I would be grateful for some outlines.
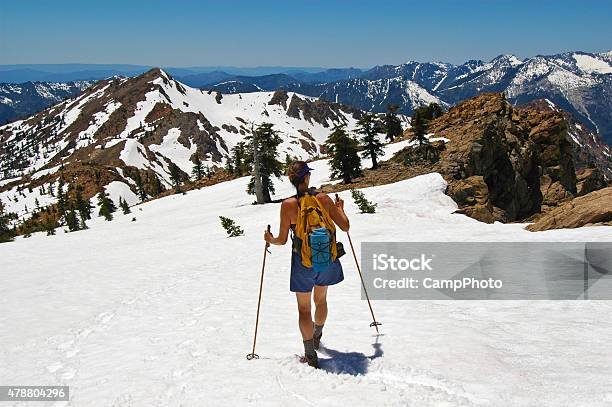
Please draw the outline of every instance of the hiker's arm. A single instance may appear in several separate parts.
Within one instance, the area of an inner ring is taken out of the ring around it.
[[[290,208],[288,202],[283,202],[281,205],[280,223],[278,236],[276,237],[266,231],[264,234],[264,239],[271,244],[278,245],[283,245],[287,242],[290,225]]]
[[[342,231],[346,232],[349,230],[350,226],[349,220],[344,211],[344,201],[339,197],[335,202],[326,194],[322,194],[323,195],[321,198],[325,207],[328,208],[329,213],[332,219],[338,226]]]

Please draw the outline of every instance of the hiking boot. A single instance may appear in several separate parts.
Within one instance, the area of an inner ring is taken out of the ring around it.
[[[319,367],[318,358],[316,351],[314,347],[314,341],[315,340],[311,339],[309,340],[305,340],[304,343],[305,355],[304,357],[309,366],[316,368],[318,368]]]
[[[322,333],[323,325],[316,325],[315,323],[314,328],[313,336],[313,340],[314,350],[318,350],[320,346],[320,342],[322,335]]]

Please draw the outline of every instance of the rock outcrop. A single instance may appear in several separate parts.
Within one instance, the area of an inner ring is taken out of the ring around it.
[[[550,101],[539,99],[519,107],[521,109],[558,112],[564,117],[567,124],[567,138],[572,146],[574,163],[577,171],[587,168],[596,168],[599,174],[606,180],[612,181],[612,148],[606,144],[598,134],[590,129],[587,125],[581,122],[572,114],[563,110]]]
[[[607,186],[606,180],[601,172],[598,168],[583,168],[585,169],[578,170],[576,174],[577,180],[577,196],[582,196],[594,191],[604,188]]]
[[[505,222],[522,220],[540,212],[542,205],[553,206],[570,199],[576,194],[576,182],[571,146],[566,137],[567,126],[563,116],[556,112],[547,112],[525,109],[515,109],[507,102],[502,94],[491,93],[482,95],[461,103],[430,123],[427,131],[449,140],[433,170],[441,173],[449,183],[448,194],[458,203],[461,211],[476,219],[486,222],[501,221]]]
[[[554,209],[540,217],[535,223],[527,226],[527,230],[534,231],[542,231],[551,229],[568,228],[575,228],[583,226],[600,224],[605,225],[612,225],[612,187],[607,187],[576,198]]]

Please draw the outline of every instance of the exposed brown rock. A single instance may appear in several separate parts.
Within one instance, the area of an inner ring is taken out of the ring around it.
[[[338,106],[342,111],[351,115],[356,118],[360,117],[362,113],[357,109],[344,105],[332,104],[329,102],[319,99],[313,101],[309,99],[303,99],[295,94],[293,94],[287,110],[287,115],[299,119],[301,114],[305,120],[318,123],[325,127],[329,127],[328,117],[341,122],[345,120],[333,106]]]
[[[612,187],[607,187],[576,198],[557,207],[542,216],[534,223],[525,228],[530,231],[542,231],[551,229],[570,228],[574,228],[591,225],[612,225]]]
[[[605,188],[607,185],[603,175],[598,168],[583,168],[585,169],[578,170],[576,174],[577,178],[577,196],[582,196],[599,189]]]
[[[439,161],[432,165],[432,171],[439,171],[449,183],[448,193],[459,205],[462,212],[483,221],[515,221],[524,219],[540,211],[543,202],[551,206],[572,198],[576,192],[576,182],[571,147],[566,138],[566,127],[564,119],[559,113],[524,109],[515,109],[507,102],[502,94],[483,94],[453,107],[447,113],[429,123],[428,132],[450,140],[440,154]],[[409,129],[404,135],[411,136]],[[546,186],[542,191],[541,184]]]
[[[540,165],[542,169],[540,184],[543,200],[542,204],[547,207],[554,206],[573,198],[576,193],[576,180],[571,145],[567,139],[567,123],[562,115],[552,112],[545,112],[530,110],[524,110],[520,112],[525,115],[530,123],[536,123],[529,133],[529,138],[539,146]]]
[[[493,208],[489,200],[489,190],[487,185],[482,176],[472,176],[465,179],[456,181],[448,185],[447,194],[453,197],[460,208],[457,212],[461,213],[483,222],[492,223],[496,220],[493,215]]]
[[[307,140],[301,139],[299,139],[299,143],[300,143],[302,148],[307,152],[312,155],[316,154],[317,150],[317,147],[315,143]]]
[[[286,90],[279,90],[275,92],[274,93],[272,97],[268,103],[268,105],[278,105],[282,106],[286,111],[287,108],[288,94]]]
[[[574,163],[577,170],[592,167],[596,167],[605,179],[612,181],[612,148],[605,143],[598,134],[593,131],[572,114],[562,110],[547,100],[538,99],[518,108],[521,109],[557,112],[563,116],[568,126],[567,134],[567,138],[572,146]]]

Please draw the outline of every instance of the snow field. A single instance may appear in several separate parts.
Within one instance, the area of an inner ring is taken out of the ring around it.
[[[377,301],[373,303],[377,319],[383,322],[380,336],[373,336],[367,304],[360,299],[360,284],[350,252],[342,261],[346,281],[329,289],[329,316],[324,332],[320,371],[298,363],[294,355],[302,352],[294,295],[289,292],[289,246],[273,246],[267,260],[257,349],[260,359],[247,362],[245,356],[251,349],[263,248],[262,234],[268,222],[277,233],[279,204],[252,206],[253,197],[245,195],[247,177],[134,206],[130,215],[117,214],[112,222],[94,218],[89,230],[47,237],[40,234],[0,246],[0,262],[4,285],[0,286],[0,325],[4,327],[0,342],[0,383],[70,384],[72,402],[55,404],[76,406],[99,405],[326,405],[509,406],[610,405],[612,392],[605,384],[612,380],[612,360],[607,348],[611,331],[612,305],[607,302],[523,301],[489,302]],[[351,221],[351,236],[358,252],[360,241],[555,241],[610,240],[612,227],[596,227],[535,233],[526,232],[521,224],[486,224],[452,213],[457,206],[444,193],[445,181],[435,173],[392,184],[364,189],[366,197],[378,203],[377,214],[359,214],[347,191],[340,193]],[[218,215],[230,217],[246,231],[243,237],[227,238],[219,223]],[[313,162],[312,185],[330,181],[326,160]],[[286,180],[277,183],[277,197],[289,196],[294,190]],[[339,240],[348,243],[344,234],[339,231]]]

